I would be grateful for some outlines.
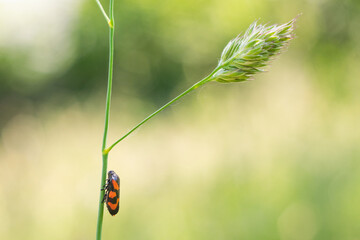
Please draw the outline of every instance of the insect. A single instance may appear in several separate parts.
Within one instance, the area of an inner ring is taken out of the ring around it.
[[[108,172],[108,178],[104,187],[102,190],[105,190],[105,194],[102,202],[106,202],[107,210],[108,208],[109,213],[113,216],[117,214],[119,210],[120,184],[120,179],[118,175],[113,171],[112,170]]]

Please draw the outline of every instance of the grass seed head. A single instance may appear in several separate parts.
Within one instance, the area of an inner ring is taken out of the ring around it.
[[[252,23],[245,33],[243,35],[239,35],[227,44],[222,53],[218,65],[219,70],[215,73],[211,79],[216,81],[225,83],[245,81],[251,79],[252,76],[258,72],[262,72],[271,59],[283,49],[285,48],[291,39],[293,39],[294,35],[295,24],[296,18],[283,25],[273,25],[269,26],[256,24],[257,22]]]

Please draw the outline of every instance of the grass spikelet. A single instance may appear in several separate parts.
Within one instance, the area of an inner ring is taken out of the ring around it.
[[[296,18],[283,25],[272,25],[268,26],[264,25],[260,25],[256,22],[252,23],[245,33],[243,35],[239,35],[227,44],[222,53],[217,67],[219,70],[208,80],[213,80],[224,83],[239,82],[249,80],[255,73],[264,71],[264,68],[275,55],[285,48],[291,39],[293,39],[294,35],[295,24]]]

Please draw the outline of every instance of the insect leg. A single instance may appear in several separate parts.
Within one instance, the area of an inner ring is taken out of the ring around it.
[[[102,198],[102,203],[104,203],[106,201],[107,197],[107,193],[105,193],[103,199]]]

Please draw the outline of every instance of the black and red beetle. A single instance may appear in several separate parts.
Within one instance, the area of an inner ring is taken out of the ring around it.
[[[104,197],[103,202],[105,202],[108,210],[111,215],[113,216],[117,214],[119,210],[120,188],[120,179],[118,175],[113,171],[112,170],[108,172],[108,178],[104,187],[102,190],[105,190],[105,194]]]

